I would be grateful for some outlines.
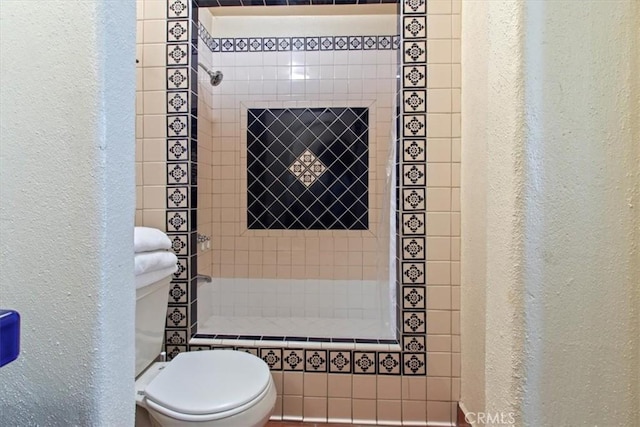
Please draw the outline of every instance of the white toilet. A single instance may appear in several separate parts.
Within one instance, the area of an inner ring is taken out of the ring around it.
[[[136,302],[136,427],[153,426],[171,427],[196,425],[200,427],[261,427],[267,423],[275,405],[276,391],[268,366],[262,359],[244,352],[223,350],[181,353],[169,362],[154,362],[161,350],[163,338],[170,276],[137,289]]]

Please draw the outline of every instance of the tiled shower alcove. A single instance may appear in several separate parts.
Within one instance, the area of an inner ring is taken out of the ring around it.
[[[224,93],[216,92],[197,73],[198,60],[213,69],[221,55],[248,55],[262,49],[262,63],[245,66],[248,76],[254,71],[273,72],[265,51],[275,47],[275,73],[279,54],[319,53],[323,46],[339,58],[345,41],[350,54],[373,49],[373,38],[363,34],[319,34],[302,37],[296,34],[277,34],[260,38],[248,36],[216,37],[208,11],[201,9],[199,20],[197,4],[184,0],[138,1],[140,58],[138,84],[137,133],[138,201],[136,223],[168,230],[181,263],[169,297],[166,339],[167,353],[214,348],[237,348],[256,353],[270,365],[278,388],[277,418],[292,419],[446,425],[454,421],[454,404],[459,393],[459,182],[459,0],[406,0],[400,4],[399,37],[376,35],[375,51],[383,51],[389,38],[397,42],[400,56],[399,120],[398,131],[397,292],[398,344],[332,340],[289,337],[287,341],[254,336],[192,338],[198,331],[196,274],[231,273],[221,253],[214,264],[215,245],[232,244],[243,253],[244,237],[222,236],[210,251],[198,252],[196,232],[215,224],[202,221],[225,204],[223,195],[214,194],[211,184],[215,174],[224,174],[224,161],[214,158],[206,139],[231,131],[229,127],[211,125],[225,117],[214,117],[209,111]],[[320,278],[327,272],[319,265],[277,264],[278,252],[292,254],[297,240],[267,235],[261,241],[275,250],[276,262],[266,273]],[[294,102],[244,106],[248,109],[369,108],[345,95],[344,100],[318,99],[314,104]],[[338,233],[332,237],[331,251],[343,246],[367,247],[366,235],[359,242]],[[330,273],[367,277],[367,266],[334,265]],[[235,264],[235,250],[232,271],[263,276],[251,263]],[[368,227],[377,225],[379,216],[370,193]],[[395,117],[396,110],[378,105],[368,111]],[[249,91],[262,90],[263,96],[270,86],[263,82],[250,84]],[[310,254],[325,252],[319,241],[308,248]],[[300,91],[302,86],[292,81],[289,90]],[[313,78],[302,91],[314,90]],[[251,230],[247,232],[277,232],[283,230]],[[213,55],[205,60],[206,50]],[[228,136],[240,137],[240,131]]]

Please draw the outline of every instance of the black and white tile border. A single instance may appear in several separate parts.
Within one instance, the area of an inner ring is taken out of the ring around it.
[[[166,172],[166,231],[172,241],[172,248],[178,257],[178,270],[174,273],[168,296],[165,339],[166,350],[170,357],[188,349],[188,339],[195,333],[197,325],[196,301],[196,276],[197,272],[196,253],[196,194],[197,118],[193,115],[197,106],[197,85],[193,85],[190,76],[194,75],[197,64],[197,52],[193,52],[191,48],[192,41],[191,32],[198,18],[198,4],[192,0],[167,0],[166,43],[166,105],[167,109],[166,130],[167,137],[166,142],[167,163]]]
[[[228,38],[213,38],[203,24],[199,23],[198,32],[200,38],[211,52],[235,53],[250,52],[314,51],[355,50],[383,50],[400,49],[400,36],[396,35],[344,36],[285,37]],[[176,52],[175,57],[179,59],[180,53]]]
[[[185,273],[186,280],[174,280],[169,296],[170,305],[167,313],[166,350],[170,359],[180,352],[214,349],[234,349],[251,353],[264,359],[272,370],[342,373],[369,375],[426,375],[426,246],[426,89],[427,83],[426,44],[426,0],[402,0],[399,36],[375,36],[366,36],[312,37],[303,39],[299,37],[219,39],[212,38],[202,25],[197,26],[197,4],[191,0],[168,0],[167,45],[167,103],[176,98],[175,105],[180,104],[181,94],[187,91],[191,114],[197,114],[197,88],[189,83],[196,74],[197,50],[191,45],[198,40],[183,32],[184,28],[194,28],[212,52],[233,52],[395,49],[399,50],[400,91],[398,95],[399,115],[398,199],[398,258],[396,290],[398,340],[369,340],[291,337],[263,337],[196,334],[197,326],[195,275],[197,271],[196,258],[196,226],[194,189],[196,184],[196,138],[195,117],[171,110],[171,118],[180,117],[177,123],[187,123],[186,127],[167,139],[167,163],[186,164],[190,174],[191,182],[168,182],[167,209],[167,224],[174,250],[179,255],[182,278]],[[238,340],[238,344],[222,345],[188,344],[191,338]],[[389,345],[392,351],[367,350],[367,345]],[[169,125],[176,123],[174,118],[167,126],[170,133],[178,129]],[[240,345],[243,339],[252,341],[253,345]],[[308,348],[309,343],[320,344],[320,348]],[[185,27],[185,20],[193,25]]]

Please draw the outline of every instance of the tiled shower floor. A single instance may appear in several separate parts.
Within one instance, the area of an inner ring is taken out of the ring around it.
[[[226,316],[213,316],[206,320],[199,322],[198,333],[209,334],[288,336],[320,337],[341,338],[356,338],[393,339],[394,335],[386,325],[382,325],[380,320],[356,319],[303,318],[299,317],[284,318],[280,317],[256,317],[244,316],[240,317]]]

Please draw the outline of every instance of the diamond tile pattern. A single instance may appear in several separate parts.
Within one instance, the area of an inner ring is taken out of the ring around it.
[[[308,229],[363,230],[368,228],[368,108],[295,108],[291,109],[249,109],[247,128],[247,165],[248,229]]]

